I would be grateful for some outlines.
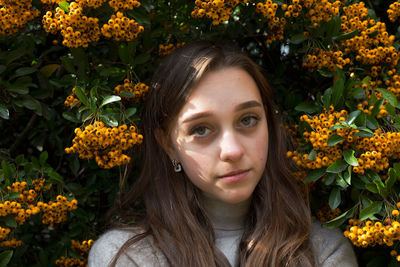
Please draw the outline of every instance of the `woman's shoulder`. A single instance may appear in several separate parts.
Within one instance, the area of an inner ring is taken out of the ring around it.
[[[311,238],[314,253],[318,263],[322,267],[334,266],[349,267],[358,266],[354,251],[348,239],[344,237],[343,233],[338,229],[331,229],[323,227],[321,222],[317,221],[313,221],[312,225]]]
[[[131,238],[145,232],[142,229],[137,227],[133,227],[129,228],[117,229],[110,230],[101,235],[94,243],[89,253],[88,262],[88,266],[98,267],[107,266],[113,259],[123,245]],[[147,236],[142,239],[129,246],[127,250],[118,258],[116,266],[167,266],[165,257],[162,253],[154,244],[152,236]]]

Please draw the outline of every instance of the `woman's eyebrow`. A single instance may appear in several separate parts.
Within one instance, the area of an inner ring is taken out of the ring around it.
[[[253,100],[250,100],[252,101],[248,101],[240,104],[235,108],[235,111],[237,111],[253,107],[262,107],[262,104],[257,101]]]
[[[235,111],[239,111],[245,109],[255,107],[262,107],[262,104],[257,101],[253,100],[249,101],[247,101],[240,104],[236,106]],[[214,114],[211,112],[200,112],[198,113],[197,113],[184,120],[182,123],[185,123],[193,121],[201,118],[208,117],[212,116]]]

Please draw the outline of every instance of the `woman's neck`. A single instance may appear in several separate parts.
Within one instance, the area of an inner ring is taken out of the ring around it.
[[[224,202],[213,197],[208,195],[202,194],[202,199],[203,205],[213,225],[214,229],[219,230],[234,230],[243,229],[245,219],[249,209],[251,201],[251,198],[245,201],[238,203],[233,204]]]

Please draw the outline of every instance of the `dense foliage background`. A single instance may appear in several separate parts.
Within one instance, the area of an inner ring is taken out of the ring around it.
[[[305,185],[304,195],[310,202],[313,214],[328,227],[339,227],[354,245],[361,266],[396,266],[400,260],[398,256],[400,234],[400,182],[400,118],[398,110],[400,106],[399,27],[400,5],[397,1],[269,0],[265,1],[249,0],[160,1],[154,0],[78,0],[74,2],[54,0],[0,0],[0,266],[85,266],[88,251],[92,243],[105,228],[105,211],[119,198],[118,191],[134,180],[140,167],[140,160],[133,151],[144,139],[138,126],[142,105],[152,73],[161,58],[186,42],[195,39],[231,39],[260,65],[274,90],[289,132],[293,137],[293,147],[287,154],[298,168],[296,175],[298,182]]]

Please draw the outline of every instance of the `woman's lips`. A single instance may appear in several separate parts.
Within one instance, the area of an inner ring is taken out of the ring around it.
[[[232,182],[240,180],[246,177],[249,171],[250,170],[243,170],[245,171],[241,171],[233,172],[231,173],[220,177],[219,179],[220,179],[227,182]]]

